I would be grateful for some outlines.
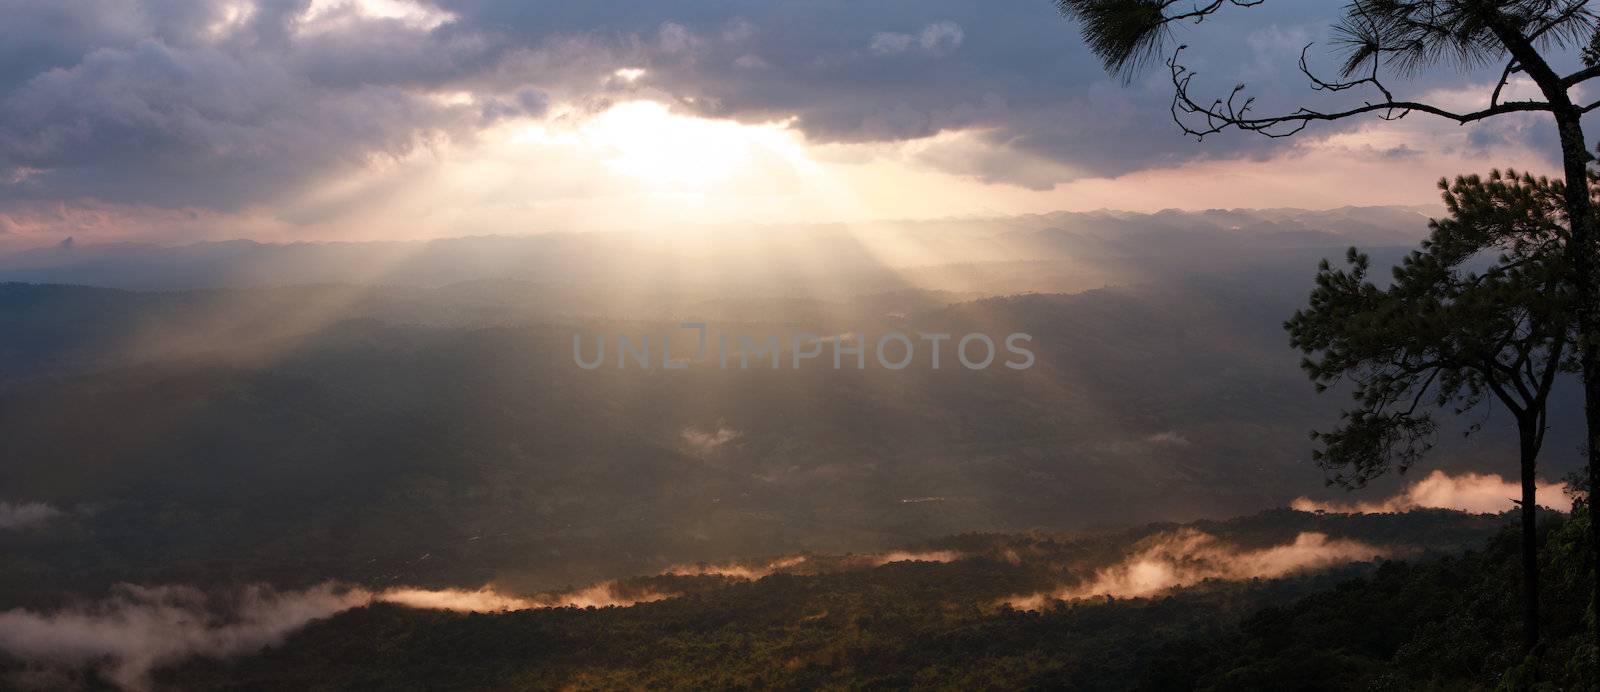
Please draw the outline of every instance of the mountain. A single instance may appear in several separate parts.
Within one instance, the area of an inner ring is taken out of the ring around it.
[[[1176,269],[1187,273],[1219,270],[1306,250],[1338,252],[1351,245],[1373,248],[1411,245],[1426,232],[1426,216],[1414,207],[1346,208],[1322,211],[1288,209],[1142,213],[1098,212],[942,220],[684,230],[668,234],[609,233],[490,236],[408,242],[308,242],[272,244],[243,240],[164,246],[137,244],[65,244],[30,250],[0,258],[0,281],[73,284],[148,290],[261,287],[327,283],[377,284],[434,287],[479,280],[507,279],[552,284],[599,282],[626,287],[647,275],[654,289],[694,290],[739,288],[768,294],[847,295],[907,288],[950,288],[957,283],[992,293],[1076,290],[1149,279]],[[958,265],[1019,262],[1048,263],[1058,271],[1035,277],[964,275]]]
[[[460,319],[459,295],[480,304],[486,287],[362,291],[362,301],[315,304],[314,319],[292,320],[310,296],[350,297],[343,289],[155,293],[31,286],[8,286],[6,317],[24,340],[6,351],[10,375],[0,385],[0,483],[12,501],[45,502],[63,514],[38,528],[0,533],[0,548],[28,558],[0,565],[10,605],[105,588],[117,581],[199,583],[240,578],[294,586],[332,578],[367,583],[471,584],[508,574],[542,587],[679,563],[772,552],[872,550],[954,532],[1073,528],[1229,515],[1283,505],[1321,484],[1304,433],[1331,421],[1339,398],[1312,393],[1275,324],[1296,302],[1291,291],[1261,289],[1273,272],[1061,295],[1026,295],[941,304],[929,294],[876,295],[822,309],[787,302],[795,322],[710,322],[713,334],[934,332],[1032,335],[1037,364],[1029,370],[959,368],[947,349],[944,369],[932,370],[925,352],[906,370],[832,368],[827,356],[807,368],[718,369],[712,354],[681,371],[577,367],[572,341],[675,332],[673,323],[553,316],[480,322]],[[1514,440],[1493,424],[1468,440],[1444,431],[1433,462],[1443,469],[1505,471]],[[1565,405],[1548,445],[1547,478],[1577,465],[1569,418],[1580,408]],[[507,306],[537,288],[505,283]],[[369,317],[354,305],[383,306],[388,318]]]
[[[1351,593],[1379,601],[1383,587],[1434,588],[1449,569],[1371,566],[1379,558],[1427,561],[1482,543],[1502,519],[1442,513],[1342,518],[1281,510],[1297,498],[1352,500],[1323,484],[1306,431],[1334,423],[1342,392],[1318,395],[1306,380],[1280,326],[1305,299],[1317,261],[1353,244],[1374,245],[1375,264],[1394,263],[1420,215],[1401,209],[1073,214],[929,222],[898,227],[754,229],[724,237],[585,235],[461,239],[428,243],[62,247],[6,259],[0,277],[95,284],[0,283],[0,635],[5,684],[144,687],[213,688],[441,686],[457,655],[476,654],[460,685],[504,686],[921,684],[958,672],[935,659],[977,651],[964,683],[1088,686],[1224,685],[1242,656],[1267,681],[1314,679],[1316,671],[1269,647],[1275,608],[1298,608],[1350,576],[1370,579]],[[1043,603],[1146,551],[1182,558],[1184,580],[1169,597],[1022,612],[998,604]],[[1507,421],[1484,408],[1441,430],[1427,466],[1509,474],[1517,457]],[[207,631],[135,638],[144,643],[72,659],[80,669],[119,659],[117,670],[61,680],[36,664],[105,619]],[[1540,474],[1551,480],[1579,466],[1576,391],[1565,381],[1555,396]],[[1377,684],[1411,639],[1401,617],[1361,643],[1354,682]],[[438,614],[405,597],[539,605],[494,615]],[[1352,497],[1387,498],[1404,480],[1390,475]],[[632,608],[577,612],[551,604],[625,602]],[[1487,559],[1465,558],[1476,584],[1491,584]],[[988,341],[995,356],[973,365],[966,348]],[[1459,599],[1429,602],[1434,609],[1500,606]],[[1484,657],[1473,676],[1515,663]],[[1499,653],[1499,633],[1472,640]],[[708,651],[743,662],[717,667]],[[853,677],[871,660],[880,677]]]

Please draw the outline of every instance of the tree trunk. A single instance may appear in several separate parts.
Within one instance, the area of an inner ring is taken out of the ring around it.
[[[1536,490],[1536,462],[1539,444],[1537,437],[1537,417],[1529,421],[1519,421],[1521,498],[1521,554],[1523,573],[1523,603],[1524,645],[1525,653],[1532,654],[1537,651],[1540,636],[1539,575]]]
[[[1564,194],[1571,234],[1567,249],[1575,298],[1579,336],[1578,344],[1585,398],[1586,446],[1589,493],[1591,567],[1593,571],[1591,606],[1600,609],[1600,522],[1596,516],[1595,498],[1600,497],[1600,341],[1595,338],[1600,332],[1600,294],[1597,290],[1595,238],[1587,165],[1590,158],[1581,125],[1581,115],[1574,110],[1556,112],[1562,149],[1565,184]],[[1600,623],[1597,623],[1592,642],[1600,652]]]
[[[1571,234],[1566,249],[1575,301],[1579,353],[1585,396],[1586,451],[1589,491],[1592,606],[1596,609],[1596,624],[1592,642],[1600,655],[1600,516],[1596,516],[1596,499],[1600,497],[1600,406],[1600,338],[1600,277],[1596,276],[1596,230],[1592,212],[1588,174],[1589,153],[1582,127],[1582,110],[1573,104],[1566,84],[1539,52],[1532,41],[1518,32],[1496,11],[1488,15],[1490,27],[1526,74],[1536,82],[1552,109],[1561,143],[1564,183],[1564,199]]]

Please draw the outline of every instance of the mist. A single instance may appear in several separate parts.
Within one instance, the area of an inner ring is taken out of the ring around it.
[[[376,595],[373,600],[412,608],[482,613],[505,612],[550,608],[593,608],[624,607],[666,599],[678,595],[647,588],[629,588],[610,581],[571,591],[528,597],[506,595],[487,585],[474,590],[450,589],[435,590],[406,587],[388,589]]]
[[[802,555],[778,558],[754,565],[733,562],[716,564],[692,564],[676,565],[667,569],[663,574],[675,576],[710,576],[723,577],[741,580],[755,580],[763,578],[771,574],[800,566],[808,562],[809,557]]]
[[[1255,579],[1272,579],[1347,563],[1372,560],[1391,554],[1392,550],[1353,540],[1332,538],[1323,533],[1301,532],[1289,543],[1255,549],[1226,544],[1210,534],[1189,527],[1169,533],[1160,534],[1141,541],[1123,561],[1096,571],[1091,579],[1052,591],[1008,598],[1004,603],[1020,610],[1038,610],[1055,601],[1070,601],[1104,597],[1119,598],[1142,598],[1155,596],[1210,580],[1241,581]]]
[[[509,612],[541,608],[587,608],[624,607],[677,595],[607,582],[571,591],[525,597],[505,594],[487,585],[474,590],[398,587],[377,591],[328,582],[302,590],[277,590],[264,585],[252,585],[232,591],[208,591],[186,586],[142,586],[120,583],[105,600],[79,604],[48,613],[23,608],[0,612],[0,650],[37,666],[93,669],[108,681],[126,690],[149,690],[152,670],[195,657],[226,659],[249,654],[278,643],[311,622],[375,603],[387,603],[411,608],[481,613]]]
[[[1424,478],[1408,486],[1396,495],[1379,500],[1350,503],[1315,501],[1306,497],[1297,498],[1291,505],[1293,510],[1353,514],[1380,514],[1397,513],[1420,509],[1446,509],[1479,514],[1496,514],[1514,509],[1521,496],[1520,484],[1495,474],[1464,473],[1452,475],[1440,470],[1435,470]],[[1566,495],[1564,484],[1538,481],[1535,486],[1539,505],[1562,512],[1572,511],[1572,498]]]
[[[61,510],[42,502],[10,502],[0,501],[0,530],[22,529],[41,525],[63,514]]]
[[[192,657],[226,658],[250,653],[277,642],[308,623],[369,602],[370,593],[329,583],[298,591],[277,591],[265,586],[250,586],[228,594],[209,594],[190,587],[119,585],[108,599],[67,608],[50,614],[21,609],[0,612],[0,649],[21,659],[38,663],[94,668],[112,682],[128,690],[147,690],[152,669]]]

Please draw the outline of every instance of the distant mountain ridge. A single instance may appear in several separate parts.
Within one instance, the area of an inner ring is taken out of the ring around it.
[[[1410,245],[1425,233],[1427,215],[1414,207],[1347,207],[1329,210],[1280,209],[1129,212],[1062,212],[1014,217],[762,227],[665,233],[558,233],[470,237],[417,241],[263,243],[250,240],[213,241],[182,245],[65,243],[0,257],[0,281],[77,284],[129,289],[170,289],[275,286],[314,283],[386,284],[433,287],[482,279],[513,279],[558,282],[627,274],[637,267],[670,267],[674,273],[742,265],[754,282],[763,259],[769,272],[804,285],[806,272],[825,265],[833,276],[854,277],[887,289],[906,268],[994,262],[1037,261],[1093,262],[1094,267],[1073,267],[1087,283],[1126,283],[1116,275],[1177,259],[1198,266],[1296,250]],[[1078,289],[1083,286],[1051,285],[1048,290]]]

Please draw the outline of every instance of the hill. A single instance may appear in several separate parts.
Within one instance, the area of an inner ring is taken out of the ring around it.
[[[96,645],[75,640],[71,669],[0,656],[0,678],[15,684],[152,684],[158,689],[510,689],[650,687],[1068,687],[1076,689],[1281,688],[1348,688],[1403,670],[1411,682],[1491,682],[1518,662],[1505,656],[1516,648],[1515,607],[1505,581],[1515,579],[1510,517],[1432,511],[1392,515],[1325,515],[1280,510],[1237,519],[1086,534],[963,534],[874,554],[811,554],[678,566],[657,575],[615,580],[548,599],[498,585],[497,592],[392,590],[344,602],[323,619],[273,637],[223,629],[314,617],[313,606],[250,597],[243,608],[279,603],[284,615],[217,610],[227,599],[173,600],[150,586],[97,606],[79,606],[50,618],[6,614],[0,644],[16,651],[15,625],[37,629],[31,651],[41,651],[55,629],[97,626]],[[1581,596],[1581,525],[1550,513],[1546,533],[1554,661],[1565,665],[1581,623],[1581,608],[1567,612]],[[1448,635],[1460,655],[1417,665],[1417,648]],[[127,647],[117,643],[124,630],[170,645]],[[1030,593],[1062,594],[1063,587],[1085,591],[1064,601],[1027,598]],[[228,641],[259,641],[265,651],[221,646]],[[1543,670],[1547,680],[1574,673],[1557,665]],[[1321,680],[1332,658],[1340,675]],[[106,647],[111,659],[92,656],[95,646]],[[1300,655],[1315,643],[1318,656]]]
[[[944,563],[899,562],[868,570],[806,575],[778,574],[677,598],[623,608],[534,610],[499,614],[460,614],[380,605],[357,609],[310,626],[281,646],[233,663],[198,661],[162,672],[156,680],[182,688],[325,689],[570,689],[632,687],[761,688],[871,687],[1274,690],[1395,689],[1480,689],[1537,682],[1572,690],[1593,679],[1595,664],[1580,655],[1586,605],[1580,520],[1549,523],[1542,552],[1548,571],[1550,644],[1538,661],[1525,661],[1517,654],[1515,536],[1499,533],[1481,550],[1275,580],[1215,581],[1154,598],[1106,599],[1060,603],[1034,613],[993,605],[994,594],[1017,588],[1025,572],[1007,561],[981,557]]]

